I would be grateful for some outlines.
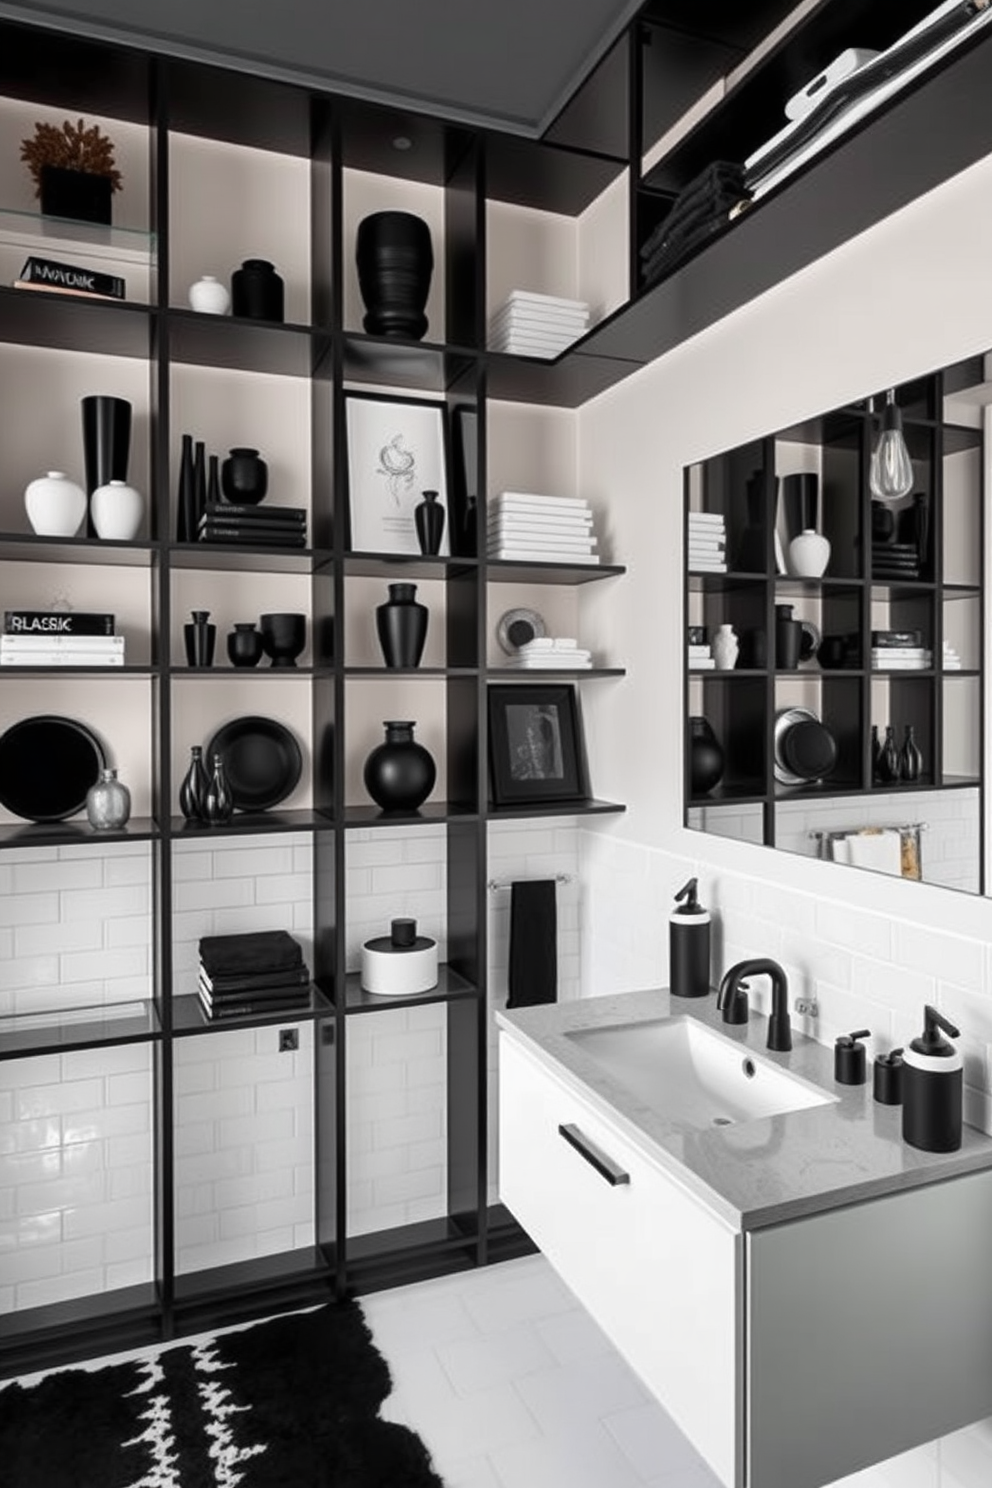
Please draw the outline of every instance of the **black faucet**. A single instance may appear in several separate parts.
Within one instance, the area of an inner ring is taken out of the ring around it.
[[[722,1012],[724,1021],[728,1023],[742,1023],[747,1021],[748,1011],[745,976],[768,975],[772,982],[772,1010],[768,1023],[767,1047],[773,1051],[786,1052],[792,1049],[791,1025],[788,1008],[788,981],[783,969],[776,961],[766,958],[758,958],[739,962],[729,969],[722,980],[717,999],[717,1006]]]

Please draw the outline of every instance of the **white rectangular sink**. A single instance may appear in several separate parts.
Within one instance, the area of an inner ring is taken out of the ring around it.
[[[836,1097],[764,1060],[734,1040],[726,1038],[692,1018],[685,1016],[637,1024],[578,1030],[565,1034],[634,1096],[659,1114],[697,1129],[741,1123],[833,1102]]]

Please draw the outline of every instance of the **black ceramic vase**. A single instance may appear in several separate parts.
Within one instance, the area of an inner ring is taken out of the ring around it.
[[[689,759],[691,792],[693,796],[706,794],[716,786],[722,778],[724,769],[724,752],[708,720],[701,716],[691,716],[689,720]]]
[[[801,622],[793,618],[793,606],[781,604],[776,606],[775,639],[775,664],[777,669],[796,669],[799,663],[803,632]]]
[[[433,252],[429,227],[420,217],[401,211],[384,211],[369,215],[360,222],[357,233],[356,254],[359,285],[367,313],[363,320],[364,330],[373,335],[404,337],[419,340],[426,334],[428,323],[424,310],[429,292],[433,268]]]
[[[416,585],[407,583],[388,584],[389,600],[376,608],[376,624],[379,641],[387,668],[415,668],[419,666],[426,638],[428,619],[428,608],[416,600]]]
[[[297,657],[303,652],[306,642],[306,616],[301,613],[273,613],[261,615],[259,623],[264,653],[269,657],[273,667],[295,667]]]
[[[906,725],[904,741],[899,754],[899,778],[906,782],[915,782],[919,780],[922,770],[923,760],[922,753],[915,739],[915,729],[913,725]]]
[[[231,276],[232,303],[231,308],[232,316],[281,322],[284,318],[284,283],[271,262],[259,259],[247,259]]]
[[[886,727],[884,740],[879,759],[879,776],[882,783],[891,783],[899,780],[900,770],[899,750],[895,740],[894,728],[890,725]]]
[[[132,419],[132,404],[126,400],[106,395],[90,395],[81,399],[85,474],[87,497],[91,496],[94,490],[112,480],[127,481]],[[86,535],[91,537],[96,535],[88,509]]]
[[[198,541],[200,521],[205,512],[207,495],[206,457],[205,442],[196,440],[193,447],[193,497],[192,501],[193,523],[190,541]]]
[[[183,626],[187,664],[193,668],[207,668],[212,666],[216,639],[216,625],[209,622],[209,612],[192,611],[192,620]]]
[[[188,821],[199,821],[203,819],[203,811],[208,782],[208,778],[202,758],[202,747],[192,745],[190,753],[190,764],[179,789],[179,803],[182,814]]]
[[[215,507],[222,503],[222,495],[220,481],[220,470],[219,457],[213,453],[209,455],[208,464],[207,487],[206,498],[208,504]]]
[[[266,462],[261,458],[257,449],[245,447],[231,448],[221,467],[221,483],[224,495],[229,502],[236,505],[256,505],[264,499],[268,486],[268,468]]]
[[[186,543],[195,541],[197,537],[196,527],[197,523],[193,442],[192,435],[185,433],[182,437],[177,497],[176,536],[177,543]]]
[[[436,781],[436,767],[430,752],[413,739],[414,722],[387,721],[384,725],[386,733],[385,742],[377,746],[367,758],[364,768],[364,782],[370,796],[384,812],[417,810],[430,793]]]
[[[426,490],[422,492],[424,500],[416,506],[414,513],[415,526],[422,555],[436,555],[440,553],[445,521],[445,507],[438,501],[438,491]]]
[[[261,634],[256,628],[254,622],[235,623],[234,628],[227,636],[227,650],[229,659],[232,665],[239,668],[251,668],[257,665],[263,655],[263,642]]]
[[[234,803],[230,783],[220,754],[214,754],[204,796],[202,814],[204,820],[210,825],[222,825],[230,821],[234,811]]]

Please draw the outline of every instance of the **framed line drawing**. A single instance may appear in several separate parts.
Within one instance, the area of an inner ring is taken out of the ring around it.
[[[426,490],[435,490],[447,516],[439,553],[449,554],[448,418],[446,405],[437,401],[348,392],[345,398],[350,549],[354,552],[421,554],[413,515]]]
[[[584,757],[575,687],[570,685],[499,685],[491,685],[488,690],[489,741],[493,803],[495,807],[583,800],[588,796],[584,778]]]

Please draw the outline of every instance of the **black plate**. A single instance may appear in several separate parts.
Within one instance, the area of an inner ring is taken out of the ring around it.
[[[43,715],[24,719],[13,725],[0,738],[0,804],[15,815],[34,822],[61,821],[84,809],[88,790],[98,781],[107,761],[101,743],[85,725],[75,720],[55,715]]]
[[[214,755],[220,753],[230,782],[235,808],[244,811],[264,810],[285,800],[297,785],[302,772],[302,753],[294,735],[276,720],[259,716],[246,716],[231,721],[216,732],[204,749],[205,761],[208,772]]]

